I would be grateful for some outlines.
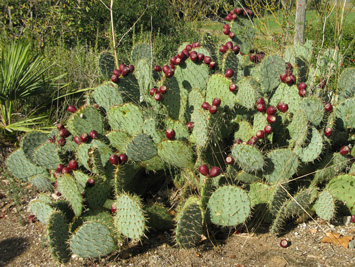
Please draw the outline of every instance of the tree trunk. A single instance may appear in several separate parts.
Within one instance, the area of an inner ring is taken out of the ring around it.
[[[295,29],[294,44],[298,44],[296,43],[303,45],[305,41],[304,35],[305,29],[306,8],[306,0],[297,0],[296,15],[295,25]]]

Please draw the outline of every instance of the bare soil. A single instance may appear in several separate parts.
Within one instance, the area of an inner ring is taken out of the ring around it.
[[[347,249],[331,243],[320,243],[321,239],[325,236],[325,232],[330,231],[344,235],[355,236],[355,223],[345,224],[338,222],[326,223],[318,219],[315,221],[311,220],[297,225],[290,224],[286,233],[279,237],[269,234],[266,226],[261,225],[256,231],[248,232],[245,228],[242,233],[229,229],[221,229],[212,237],[201,242],[195,249],[180,249],[175,247],[172,232],[156,233],[151,233],[139,243],[130,242],[126,248],[107,257],[94,260],[83,259],[73,256],[67,266],[113,266],[205,266],[278,266],[355,266],[355,249]],[[30,214],[27,210],[28,203],[36,194],[30,186],[22,185],[20,198],[21,206],[26,208],[19,213],[25,222],[22,226],[17,215],[16,206],[12,200],[13,194],[8,189],[8,181],[3,178],[0,182],[0,267],[7,266],[55,267],[60,266],[52,257],[47,244],[46,230],[42,223],[38,222],[30,223],[27,218]],[[280,239],[287,239],[292,243],[286,249],[280,246]]]

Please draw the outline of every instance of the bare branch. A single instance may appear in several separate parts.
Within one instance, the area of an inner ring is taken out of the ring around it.
[[[118,46],[119,46],[119,45],[125,36],[134,28],[136,24],[141,18],[144,14],[148,8],[149,7],[151,6],[147,6],[143,12],[133,25],[132,25],[130,29],[128,29],[128,31],[124,33],[118,42],[115,48]]]

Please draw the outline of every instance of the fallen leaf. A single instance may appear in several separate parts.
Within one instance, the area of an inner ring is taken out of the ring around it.
[[[348,249],[349,243],[353,238],[352,236],[341,236],[341,234],[337,233],[327,232],[326,235],[326,237],[323,237],[321,241],[323,243],[330,243],[341,246],[347,249]]]
[[[309,230],[311,234],[313,234],[317,233],[318,230],[315,228],[313,229],[311,229]]]

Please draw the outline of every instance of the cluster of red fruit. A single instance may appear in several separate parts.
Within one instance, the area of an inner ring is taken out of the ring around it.
[[[296,83],[296,78],[292,73],[292,69],[293,69],[292,65],[288,62],[286,64],[286,71],[285,73],[280,75],[280,78],[283,83],[287,83],[288,85],[292,85]]]
[[[252,12],[250,9],[244,8],[237,8],[229,12],[229,13],[225,18],[225,20],[230,21],[235,20],[237,17],[237,15],[242,15],[246,17],[250,17],[252,20],[254,16],[253,10]]]
[[[240,49],[238,45],[234,45],[233,47],[233,43],[230,41],[226,42],[226,44],[222,45],[221,44],[220,51],[220,52],[224,54],[225,53],[229,50],[233,50],[234,53],[237,54],[240,52]],[[224,27],[227,25],[229,28],[228,24],[225,24]]]
[[[118,83],[121,76],[125,77],[126,76],[134,71],[134,67],[133,65],[129,65],[121,64],[119,67],[119,69],[115,69],[113,72],[113,75],[111,77],[111,81],[115,83]]]
[[[61,123],[59,123],[58,125],[57,123],[57,128],[59,131],[59,136],[62,137],[58,140],[58,144],[61,146],[64,146],[66,143],[66,138],[71,135],[70,131],[64,127],[65,126]],[[55,143],[56,139],[56,136],[53,136],[53,138],[51,138],[47,141],[50,143]]]
[[[215,177],[219,175],[220,175],[221,171],[220,168],[219,168],[215,166],[210,169],[212,170],[209,170],[208,166],[206,164],[202,164],[199,168],[199,172],[204,176]]]
[[[204,102],[201,106],[203,109],[208,110],[209,110],[210,113],[213,114],[217,112],[217,109],[221,102],[221,99],[217,98],[214,98],[212,102],[212,104],[211,106],[208,102]]]
[[[111,164],[116,165],[121,164],[121,165],[125,163],[126,161],[127,163],[128,158],[126,154],[120,153],[122,154],[117,155],[117,152],[114,153],[114,154],[110,156],[109,160]]]
[[[260,63],[263,58],[265,57],[265,53],[263,52],[259,52],[256,50],[252,49],[251,51],[250,49],[250,53],[249,57],[250,61],[256,63]]]
[[[150,95],[153,96],[156,101],[161,101],[162,97],[162,95],[166,93],[167,91],[167,87],[164,85],[160,87],[159,90],[157,88],[153,87],[149,92]]]
[[[54,177],[56,178],[62,174],[68,174],[72,173],[73,170],[77,170],[78,169],[78,165],[77,161],[73,160],[70,160],[67,166],[62,165],[64,164],[59,164],[56,169],[54,173],[53,174]]]
[[[174,74],[175,66],[178,65],[182,64],[183,62],[189,58],[193,61],[196,62],[203,62],[208,65],[212,69],[216,66],[216,62],[212,61],[211,57],[207,56],[206,56],[202,53],[198,53],[195,51],[189,52],[194,48],[196,48],[201,46],[199,42],[193,42],[191,46],[191,44],[186,45],[185,49],[184,49],[175,56],[173,56],[170,60],[170,64],[166,65],[164,65],[162,69],[158,64],[154,67],[154,71],[155,71],[159,72],[163,70],[164,73],[167,78],[172,77]]]

